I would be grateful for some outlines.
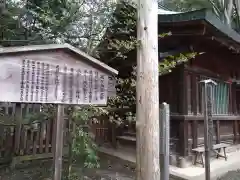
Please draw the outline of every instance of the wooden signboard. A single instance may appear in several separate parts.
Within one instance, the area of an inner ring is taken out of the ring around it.
[[[12,102],[35,103],[73,104],[80,105],[89,104],[105,105],[107,102],[107,97],[114,94],[115,87],[114,78],[105,72],[100,70],[81,61],[77,61],[73,58],[64,53],[59,52],[57,53],[52,53],[46,52],[45,56],[41,54],[29,55],[23,57],[19,56],[16,57],[12,56],[8,56],[0,58],[0,83],[1,87],[0,90],[0,102]]]
[[[107,101],[107,97],[111,96],[115,94],[115,86],[114,77],[118,72],[105,64],[99,61],[79,50],[67,44],[61,45],[52,45],[28,46],[19,47],[0,48],[0,102],[40,103],[49,103],[58,104],[57,119],[55,123],[56,129],[54,137],[55,142],[54,151],[54,171],[53,180],[61,180],[62,163],[63,133],[64,120],[63,116],[64,108],[63,104],[80,105],[86,105],[90,104],[99,105],[106,105]]]

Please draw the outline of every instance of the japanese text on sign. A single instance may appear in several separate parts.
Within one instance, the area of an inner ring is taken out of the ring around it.
[[[5,75],[1,75],[0,71],[1,82],[0,83],[4,83],[6,88],[13,89],[9,91],[5,90],[1,90],[1,93],[4,92],[6,96],[0,95],[0,101],[19,102],[34,103],[79,104],[106,104],[108,93],[108,89],[109,77],[105,74],[95,69],[87,67],[69,67],[66,65],[61,65],[51,64],[47,62],[40,62],[32,60],[24,59],[16,65],[11,67],[9,63],[2,64],[0,63],[0,67],[10,68],[10,71],[5,71]],[[8,77],[8,81],[6,78],[3,77]]]

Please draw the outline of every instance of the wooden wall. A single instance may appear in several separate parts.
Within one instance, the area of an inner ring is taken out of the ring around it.
[[[191,152],[192,149],[198,146],[202,146],[204,141],[204,120],[202,108],[202,90],[199,81],[210,78],[216,81],[227,90],[223,92],[224,91],[215,88],[215,95],[226,93],[226,103],[229,106],[223,110],[221,106],[217,106],[216,104],[222,104],[223,100],[217,100],[218,96],[214,97],[214,110],[213,114],[214,124],[214,143],[226,142],[232,144],[240,143],[240,118],[238,108],[237,98],[238,96],[240,101],[240,94],[237,93],[236,85],[231,83],[229,80],[235,76],[238,69],[235,67],[240,67],[240,63],[235,61],[233,56],[229,56],[227,60],[225,56],[217,55],[213,53],[207,53],[200,56],[186,64],[176,69],[171,73],[160,77],[160,103],[164,101],[170,104],[171,117],[170,128],[171,147],[172,153],[175,153],[181,156],[188,156]]]
[[[181,110],[181,107],[180,103],[181,99],[181,95],[179,94],[181,83],[181,77],[179,77],[180,68],[177,68],[172,70],[172,72],[165,75],[159,77],[159,103],[166,102],[171,105],[171,113],[179,114]]]
[[[183,88],[187,95],[182,98],[185,98],[185,104],[187,108],[187,113],[184,113],[185,117],[180,123],[179,130],[180,128],[179,140],[183,142],[181,148],[180,155],[187,156],[191,153],[191,149],[198,146],[202,146],[204,142],[204,122],[202,106],[202,96],[201,89],[199,81],[201,80],[210,78],[214,80],[218,83],[218,87],[213,90],[213,105],[214,133],[213,131],[214,139],[214,143],[226,142],[232,144],[239,143],[240,117],[238,116],[236,100],[236,86],[229,81],[233,76],[233,72],[239,71],[236,68],[238,64],[233,58],[231,60],[223,59],[227,57],[220,54],[207,53],[203,55],[198,57],[189,63],[184,70],[185,78],[185,83]],[[225,94],[225,101],[221,99]],[[221,104],[226,104],[226,106],[222,107]],[[219,101],[218,96],[220,99]]]

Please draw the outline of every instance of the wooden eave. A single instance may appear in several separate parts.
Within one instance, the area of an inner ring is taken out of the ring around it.
[[[216,41],[218,45],[224,46],[231,50],[240,53],[240,35],[234,30],[221,22],[221,20],[216,17],[212,12],[205,9],[201,10],[184,13],[172,14],[163,14],[159,15],[159,27],[160,33],[165,32],[169,32],[169,31],[173,34],[161,41],[165,42],[175,38],[183,38],[190,37],[199,38],[200,40],[211,41]]]

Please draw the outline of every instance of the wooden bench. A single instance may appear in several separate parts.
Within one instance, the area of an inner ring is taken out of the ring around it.
[[[226,150],[225,150],[229,145],[230,144],[220,143],[221,144],[217,144],[213,145],[213,151],[216,155],[216,158],[222,157],[223,159],[224,157],[227,162]],[[191,150],[195,153],[194,164],[194,165],[199,164],[201,164],[204,168],[204,164],[203,155],[205,151],[205,148],[203,147],[197,147],[199,148],[195,148]],[[223,155],[219,153],[223,150]],[[198,162],[199,157],[200,159]]]

